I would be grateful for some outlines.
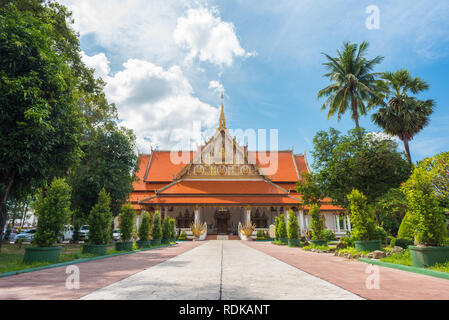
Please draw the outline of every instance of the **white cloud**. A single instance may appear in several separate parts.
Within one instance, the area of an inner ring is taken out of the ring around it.
[[[213,107],[194,96],[192,87],[179,66],[175,66],[165,69],[150,62],[136,59],[130,59],[123,64],[124,69],[113,76],[105,78],[107,85],[105,89],[109,100],[117,104],[121,124],[134,130],[137,136],[137,144],[140,151],[148,152],[149,144],[164,149],[168,149],[176,145],[194,143],[201,144],[201,134],[195,133],[195,122],[200,121],[203,127],[210,128],[215,127],[218,121],[218,109]]]
[[[105,54],[104,53],[100,53],[96,55],[92,56],[87,56],[82,50],[81,55],[82,60],[89,68],[93,68],[95,70],[94,73],[95,77],[100,77],[104,79],[109,73],[110,71],[109,62]]]
[[[235,57],[247,57],[255,54],[249,53],[242,48],[235,32],[234,25],[230,22],[222,21],[218,15],[216,10],[212,10],[202,7],[197,9],[189,9],[186,16],[181,17],[177,19],[177,25],[173,34],[175,42],[180,46],[188,51],[187,61],[197,58],[201,61],[207,61],[221,67],[225,65],[228,66],[232,65]]]
[[[220,95],[224,94],[225,90],[223,85],[218,81],[217,80],[213,80],[209,82],[209,84],[208,88],[212,90]]]

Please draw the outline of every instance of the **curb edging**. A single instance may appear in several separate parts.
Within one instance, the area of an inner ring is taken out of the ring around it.
[[[0,278],[16,275],[24,273],[32,272],[64,266],[81,263],[104,259],[123,255],[135,253],[142,251],[147,251],[151,250],[171,246],[175,244],[165,244],[155,247],[139,249],[132,251],[122,252],[88,258],[82,258],[65,262],[47,265],[31,268],[24,269],[15,271],[11,271],[3,273],[0,273]]]
[[[421,268],[414,267],[398,264],[391,263],[387,262],[383,262],[375,260],[364,258],[358,258],[358,261],[381,266],[400,270],[430,276],[439,278],[449,280],[449,273],[438,271]]]

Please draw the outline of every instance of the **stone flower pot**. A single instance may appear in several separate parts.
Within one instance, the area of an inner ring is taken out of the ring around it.
[[[298,239],[288,239],[288,246],[291,247],[299,247],[300,245],[300,240]]]
[[[432,266],[438,263],[443,263],[449,260],[449,246],[432,247],[428,247],[408,246],[413,264],[413,266],[421,268],[425,267]]]
[[[107,244],[83,244],[82,251],[82,253],[85,253],[99,255],[105,255],[106,253],[107,248]]]
[[[153,246],[157,246],[161,245],[161,239],[152,239],[151,241],[151,245]]]
[[[354,241],[356,251],[365,251],[372,252],[377,250],[381,250],[381,240],[362,240],[358,241]]]
[[[136,242],[139,249],[143,248],[147,248],[151,247],[151,240],[139,240]]]
[[[61,246],[53,246],[51,247],[26,247],[24,256],[23,261],[24,263],[43,262],[58,262],[60,257]]]
[[[118,251],[132,251],[133,247],[133,241],[128,241],[126,242],[115,242],[115,249]]]
[[[316,240],[310,240],[311,245],[314,246],[327,246],[327,240],[322,239],[318,239]]]

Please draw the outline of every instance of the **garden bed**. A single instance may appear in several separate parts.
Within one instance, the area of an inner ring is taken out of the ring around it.
[[[114,243],[108,245],[108,248],[105,256],[98,256],[91,254],[81,254],[82,244],[72,244],[62,245],[61,257],[58,263],[44,263],[46,262],[38,263],[23,263],[23,256],[26,245],[21,246],[14,244],[4,245],[0,254],[0,277],[8,276],[21,273],[35,271],[43,269],[52,268],[72,264],[84,262],[116,256],[130,253],[163,247],[169,245],[154,246],[150,248],[136,250],[124,252],[114,250]]]

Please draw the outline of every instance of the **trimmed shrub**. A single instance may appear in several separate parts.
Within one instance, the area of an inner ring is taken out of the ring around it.
[[[258,230],[257,233],[257,240],[264,240],[265,238],[263,233],[262,230]]]
[[[340,238],[340,242],[344,244],[348,247],[354,247],[354,242],[352,238],[347,236],[344,236]]]
[[[380,239],[382,244],[387,244],[387,234],[385,230],[381,227],[377,226],[375,228],[375,236],[374,234],[375,239]]]
[[[162,222],[162,239],[166,240],[170,239],[171,234],[170,219],[169,217],[165,217]]]
[[[441,246],[447,234],[444,215],[439,207],[439,199],[435,193],[432,175],[424,169],[419,167],[415,167],[412,174],[408,180],[403,184],[401,188],[406,195],[408,205],[407,214],[412,216],[411,221],[416,222],[415,240],[417,244],[429,246]]]
[[[122,206],[121,211],[119,217],[119,222],[121,234],[121,241],[123,242],[127,242],[132,240],[133,235],[133,231],[135,216],[135,212],[130,203],[126,203]]]
[[[179,237],[178,236],[178,240],[187,240],[187,235],[185,231],[183,230],[182,230]]]
[[[36,233],[34,240],[39,247],[47,247],[57,243],[58,238],[66,223],[68,223],[71,213],[70,209],[71,189],[64,179],[56,178],[52,182],[49,189],[46,190],[45,197],[43,191],[39,194],[34,206],[38,217],[39,218]]]
[[[278,225],[278,234],[280,239],[286,239],[287,237],[287,230],[285,221],[284,214],[280,214]]]
[[[171,230],[170,237],[171,239],[175,239],[177,235],[175,221],[175,219],[171,218],[169,219],[170,225],[170,232]]]
[[[92,209],[89,215],[88,220],[89,227],[88,242],[91,244],[99,245],[108,243],[110,235],[109,232],[110,223],[112,219],[112,215],[110,209],[110,196],[106,192],[104,188],[102,188],[99,193],[98,197],[98,201]]]
[[[337,239],[334,233],[332,230],[326,229],[321,231],[320,239],[326,240],[329,241],[335,240]]]
[[[401,238],[397,238],[395,242],[395,246],[399,246],[405,249],[407,249],[409,245],[413,245],[414,243],[412,239]]]
[[[161,239],[162,235],[161,224],[161,217],[158,210],[154,214],[153,218],[152,235],[152,239],[157,240],[157,239]]]
[[[318,205],[316,204],[312,204],[310,208],[309,215],[310,213],[311,219],[311,224],[312,240],[319,240],[322,234],[324,227],[323,221],[320,214],[320,209]]]
[[[143,241],[147,241],[149,239],[150,223],[150,216],[148,212],[144,211],[142,211],[141,216],[142,214],[142,219],[138,232],[139,240]]]
[[[299,235],[299,227],[297,217],[295,213],[294,213],[292,209],[289,210],[288,221],[288,229],[287,227],[288,239],[294,240],[292,239],[298,239]]]
[[[416,227],[416,222],[417,224],[415,217],[410,213],[406,213],[400,225],[397,236],[399,238],[406,238],[413,239],[415,235]]]
[[[351,215],[352,233],[352,238],[355,240],[376,240],[376,226],[375,217],[372,211],[368,209],[367,198],[361,192],[354,188],[351,193],[347,195],[348,203],[349,201],[349,210]]]

